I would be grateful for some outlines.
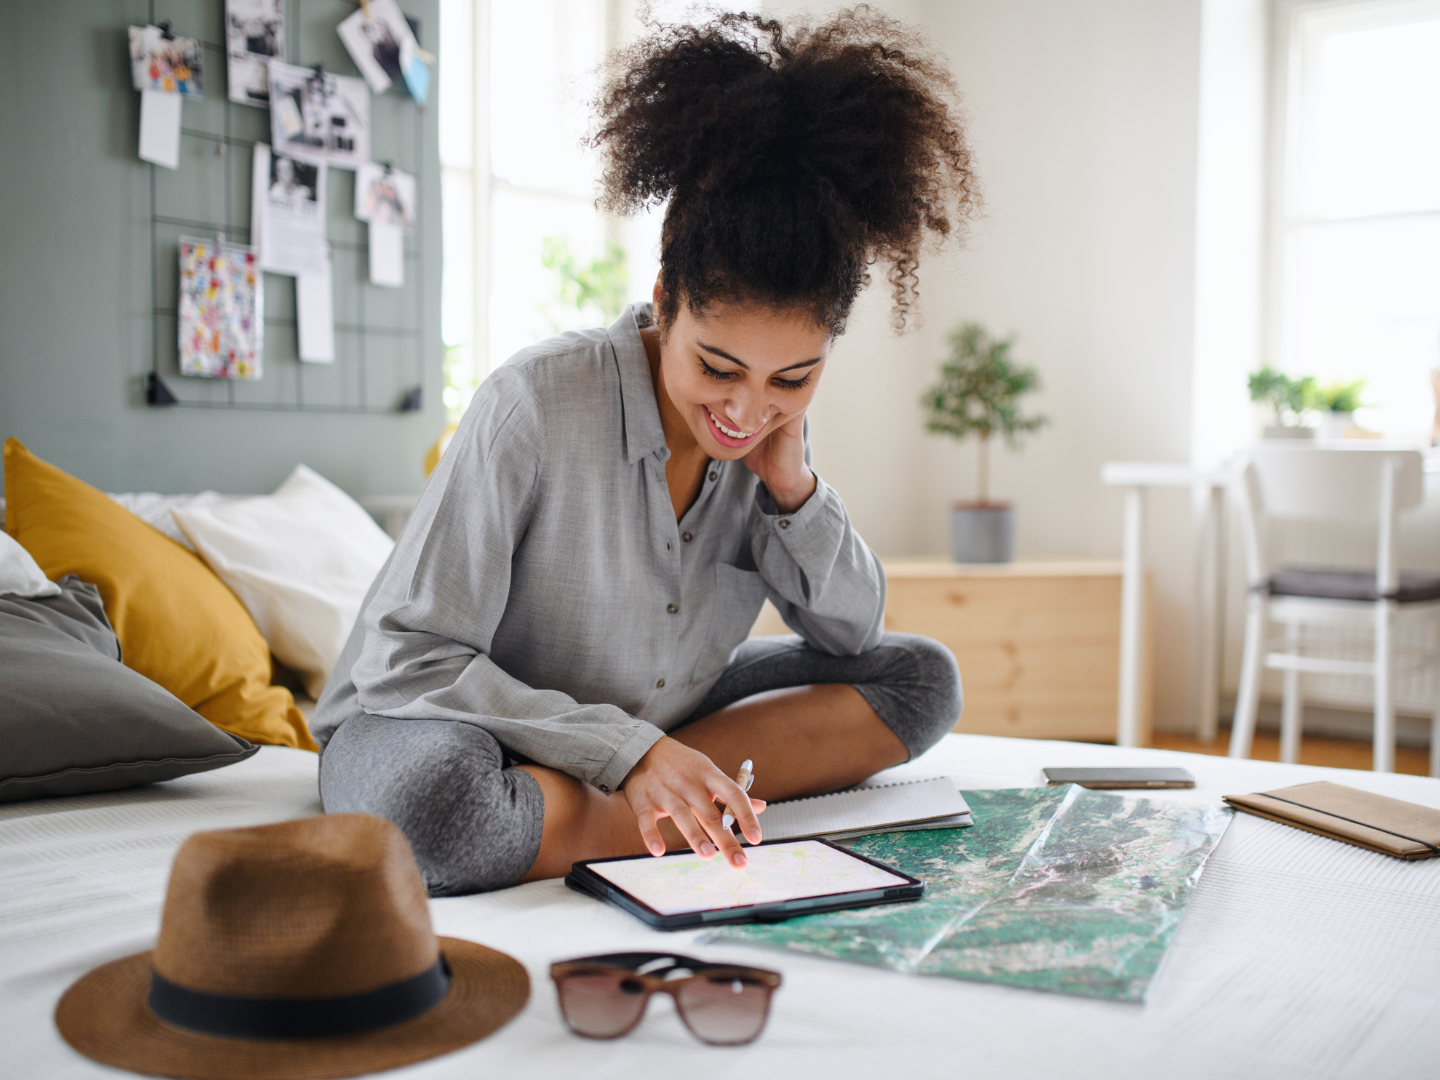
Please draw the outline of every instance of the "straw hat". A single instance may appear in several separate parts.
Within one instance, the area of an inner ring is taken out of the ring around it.
[[[529,996],[529,976],[514,958],[472,942],[433,935],[426,894],[409,845],[395,825],[370,815],[341,814],[244,829],[199,833],[187,839],[174,860],[157,948],[98,967],[73,984],[57,1005],[55,1023],[70,1046],[96,1061],[141,1073],[192,1080],[324,1080],[389,1069],[457,1050],[496,1031],[518,1013]]]

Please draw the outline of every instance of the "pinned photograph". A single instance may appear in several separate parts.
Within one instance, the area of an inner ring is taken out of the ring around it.
[[[258,143],[254,148],[252,224],[252,239],[256,242],[263,270],[296,276],[320,272],[326,259],[325,223],[325,197],[326,167],[323,163],[307,162],[272,153],[270,147]]]
[[[322,68],[303,68],[272,59],[268,66],[271,100],[272,143],[275,151],[300,159],[355,169],[369,160],[369,93],[364,80],[325,73]]]
[[[284,55],[284,0],[226,0],[226,39],[229,101],[261,107],[269,107],[268,61]]]
[[[393,0],[372,0],[341,22],[336,30],[373,92],[384,93],[392,84],[403,81],[408,88],[407,69],[414,63],[423,63],[412,25]]]
[[[261,378],[262,306],[262,277],[254,250],[247,247],[181,237],[179,248],[179,368],[181,375],[253,380]]]
[[[416,184],[414,176],[385,165],[366,163],[356,173],[354,217],[365,222],[399,226],[407,236],[413,232],[416,215]]]
[[[143,91],[158,91],[198,99],[203,97],[202,88],[203,49],[198,39],[172,36],[167,26],[128,27],[133,88]]]

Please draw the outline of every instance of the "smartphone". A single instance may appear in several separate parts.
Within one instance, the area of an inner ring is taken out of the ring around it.
[[[1043,771],[1049,785],[1075,784],[1088,788],[1104,789],[1191,788],[1195,786],[1195,777],[1183,768],[1145,767],[1093,768],[1045,768]]]

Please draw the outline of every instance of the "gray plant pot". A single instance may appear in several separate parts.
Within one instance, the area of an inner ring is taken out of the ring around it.
[[[955,503],[952,509],[952,554],[955,561],[961,563],[1006,563],[1012,560],[1014,533],[1014,507],[1004,503]]]

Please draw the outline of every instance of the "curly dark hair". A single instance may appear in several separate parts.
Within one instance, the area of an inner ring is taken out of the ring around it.
[[[807,311],[832,334],[839,334],[874,262],[886,262],[894,299],[892,323],[898,333],[913,324],[920,250],[926,243],[960,235],[981,202],[952,76],[914,31],[861,5],[814,25],[740,13],[717,15],[701,25],[651,26],[649,35],[609,58],[605,84],[594,104],[598,122],[589,142],[604,153],[601,208],[626,215],[669,200],[662,236],[662,327],[674,319],[681,297],[697,313],[713,301],[751,301]]]

